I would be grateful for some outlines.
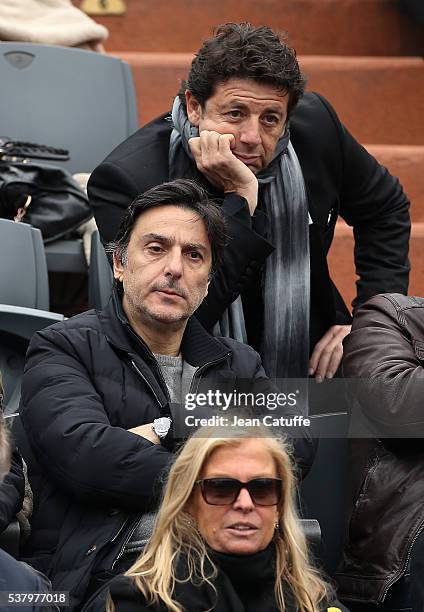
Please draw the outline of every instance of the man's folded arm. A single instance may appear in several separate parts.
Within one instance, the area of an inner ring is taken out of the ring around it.
[[[48,476],[69,494],[85,502],[104,503],[135,509],[143,508],[156,491],[155,482],[173,456],[166,449],[120,427],[112,427],[104,408],[101,396],[97,392],[84,367],[75,354],[66,339],[59,332],[38,333],[31,342],[23,384],[23,398],[21,412],[26,433],[36,458]]]

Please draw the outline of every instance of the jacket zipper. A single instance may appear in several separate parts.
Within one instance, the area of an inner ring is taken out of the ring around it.
[[[156,400],[160,407],[160,408],[164,408],[164,406],[159,399],[158,395],[157,394],[150,383],[141,371],[136,364],[134,360],[130,360],[133,367],[139,376],[145,382],[152,392]],[[170,398],[169,393],[167,389],[166,384],[160,371],[159,369],[159,373],[163,381],[166,390],[165,393],[168,398],[170,402]]]
[[[417,539],[424,529],[424,520],[420,526],[413,539],[409,547],[407,556],[405,562],[402,567],[400,571],[398,571],[394,578],[390,580],[383,594],[383,598],[382,598],[381,602],[384,602],[389,589],[405,572],[412,554],[413,546]]]
[[[354,505],[355,511],[359,506],[368,488],[369,481],[373,475],[372,471],[373,472],[376,468],[379,462],[379,457],[370,458],[367,462],[365,469],[367,473],[365,478],[362,484],[357,498]],[[352,516],[353,519],[353,513]]]
[[[156,369],[162,383],[163,390],[165,390],[165,394],[168,399],[169,404],[171,400],[169,393],[166,383],[160,368],[152,352],[148,347],[146,347],[148,352],[154,360],[156,364]],[[141,377],[148,385],[152,391],[161,408],[163,407],[158,398],[152,387],[133,360],[130,360],[133,366]],[[141,344],[144,349],[143,343],[134,331],[129,325],[126,325],[130,332],[132,336],[134,336],[138,344]]]
[[[189,393],[196,392],[200,383],[201,376],[205,370],[214,365],[223,361],[229,357],[230,353],[229,351],[227,354],[215,360],[202,365],[195,372],[190,383]],[[155,391],[150,383],[139,369],[134,360],[131,360],[131,364],[138,374],[148,386],[152,392],[156,400],[161,408],[165,407],[161,403]],[[170,397],[162,374],[159,369],[159,374],[164,384],[166,391],[166,395],[171,402]],[[196,379],[198,383],[196,388],[194,391],[193,386]]]
[[[227,354],[215,360],[202,365],[195,372],[192,378],[189,389],[189,393],[197,393],[197,392],[203,372],[211,366],[221,362],[228,358],[231,352],[228,352]],[[194,381],[197,380],[197,384],[196,389],[193,389]]]
[[[118,554],[112,564],[111,569],[113,570],[117,562],[122,556],[125,548],[141,521],[143,516],[142,514],[139,519],[135,521],[134,525],[129,531],[126,537]],[[131,360],[131,364],[139,376],[147,385],[150,389],[160,407],[163,408],[163,406],[159,399],[157,394],[152,386],[141,371],[136,364],[134,360]],[[118,536],[122,531],[126,524],[126,520],[117,532],[110,541],[112,542],[115,541]],[[167,391],[167,395],[169,398],[169,394]]]
[[[125,519],[123,523],[122,523],[117,531],[112,537],[110,540],[110,542],[114,542],[117,538],[124,528],[128,521],[128,519]]]
[[[127,545],[132,536],[139,525],[143,517],[143,515],[141,515],[135,522],[133,526],[129,531],[126,537],[118,554],[112,564],[111,569],[113,570],[118,560],[120,559],[124,552],[125,548]],[[118,532],[114,537],[114,540],[117,536],[121,531],[125,524],[124,522],[124,524]]]

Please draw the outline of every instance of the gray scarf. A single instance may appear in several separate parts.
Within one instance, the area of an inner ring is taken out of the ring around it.
[[[263,287],[264,315],[264,327],[262,349],[262,360],[267,374],[272,378],[302,378],[308,376],[309,344],[310,273],[309,236],[309,217],[305,184],[299,161],[286,131],[278,142],[272,162],[256,176],[262,188],[262,204],[270,223],[267,237],[275,249],[265,262]],[[187,140],[198,135],[198,130],[190,124],[183,106],[177,96],[172,111],[173,129],[171,135],[169,153],[170,179],[192,176],[193,160]],[[213,331],[217,334],[232,337],[242,342],[247,342],[241,298],[239,296],[227,309]]]

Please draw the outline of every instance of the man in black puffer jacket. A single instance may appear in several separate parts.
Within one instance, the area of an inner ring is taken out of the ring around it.
[[[90,311],[37,333],[30,344],[23,384],[22,419],[39,468],[30,465],[30,477],[35,499],[32,537],[27,548],[29,561],[48,574],[55,590],[69,590],[71,609],[77,608],[82,600],[114,572],[126,569],[140,549],[143,524],[142,515],[153,508],[160,488],[160,478],[172,459],[176,439],[188,434],[180,429],[184,398],[202,390],[219,388],[260,390],[265,393],[277,391],[265,376],[258,354],[249,347],[231,340],[213,338],[192,315],[206,294],[211,274],[220,261],[225,240],[225,225],[218,207],[209,201],[205,192],[190,180],[179,180],[152,189],[137,198],[127,212],[113,248],[114,274],[117,286],[107,307],[102,312]],[[296,452],[302,468],[311,463],[314,449],[308,437],[297,439]],[[282,414],[296,413],[296,407],[285,406]]]

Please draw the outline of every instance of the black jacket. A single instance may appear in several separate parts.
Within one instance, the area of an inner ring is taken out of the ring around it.
[[[22,460],[16,447],[12,453],[11,466],[0,485],[0,534],[16,517],[16,515],[22,508],[25,490],[25,479],[22,464]]]
[[[32,522],[33,534],[25,550],[32,563],[50,576],[55,590],[71,590],[71,602],[74,606],[83,596],[91,574],[111,567],[136,519],[154,504],[160,490],[160,481],[173,456],[171,451],[161,445],[154,444],[127,430],[170,412],[169,395],[153,354],[131,328],[122,310],[119,296],[115,293],[107,308],[100,312],[90,311],[36,333],[30,344],[23,382],[21,411],[24,427],[39,467],[29,466],[35,504]],[[270,391],[276,391],[266,377],[257,354],[249,347],[228,339],[216,339],[209,335],[195,318],[190,318],[184,334],[181,349],[185,360],[198,368],[195,375],[196,387],[222,381],[234,390],[243,379]],[[297,441],[297,451],[304,466],[311,465],[314,447],[308,438]]]
[[[219,572],[213,581],[216,591],[206,583],[199,580],[192,582],[177,582],[173,596],[183,607],[186,612],[200,612],[210,610],[217,612],[278,612],[274,591],[275,577],[275,556],[273,541],[265,550],[249,555],[235,555],[210,551],[211,558]],[[166,612],[167,608],[162,604],[151,607],[129,577],[118,577],[111,583],[110,592],[117,612],[144,612],[150,610],[158,612]],[[284,590],[286,612],[298,612],[290,589],[286,586]],[[183,580],[187,577],[187,570],[181,558],[177,570],[178,579]],[[330,604],[323,602],[319,609],[326,612],[328,605],[340,606],[340,612],[348,610],[337,602]],[[94,605],[83,612],[101,612],[101,603],[97,609]],[[207,564],[206,571],[210,573],[211,569]]]
[[[336,221],[339,215],[354,227],[356,269],[359,276],[357,296],[353,305],[359,305],[377,293],[386,292],[407,293],[409,267],[407,255],[410,226],[408,210],[409,203],[398,181],[361,146],[342,125],[330,104],[316,93],[306,93],[290,117],[291,140],[300,161],[308,194],[309,211],[313,222],[310,228],[311,278],[311,349],[333,323],[351,323],[350,315],[329,277],[326,259],[333,238]],[[89,197],[103,242],[114,239],[124,211],[135,197],[149,188],[169,180],[168,148],[172,123],[169,115],[163,115],[139,130],[116,148],[92,174],[88,187]],[[274,247],[266,240],[266,229],[254,220],[260,213],[261,201],[252,222],[245,202],[243,210],[224,201],[224,210],[233,238],[228,246],[224,264],[211,282],[208,295],[196,315],[207,328],[217,321],[227,306],[242,292],[245,304],[249,343],[258,348],[255,331],[262,328],[260,267]],[[205,180],[193,166],[190,178],[196,178],[205,185]]]
[[[47,603],[43,604],[43,599],[39,600],[38,605],[31,603],[24,605],[16,603],[20,594],[47,594],[50,590],[48,581],[27,565],[16,560],[4,551],[0,549],[0,590],[2,597],[7,598],[7,593],[16,594],[15,603],[11,600],[10,605],[3,599],[1,607],[2,612],[16,612],[17,608],[21,612],[57,612],[58,608]]]
[[[388,589],[404,574],[414,541],[424,528],[424,323],[424,299],[399,295],[378,295],[356,312],[351,334],[345,340],[345,353],[343,368],[352,402],[353,435],[368,434],[368,438],[351,440],[351,464],[353,479],[351,509],[343,560],[336,577],[340,588],[339,594],[342,599],[364,601],[383,602]]]

